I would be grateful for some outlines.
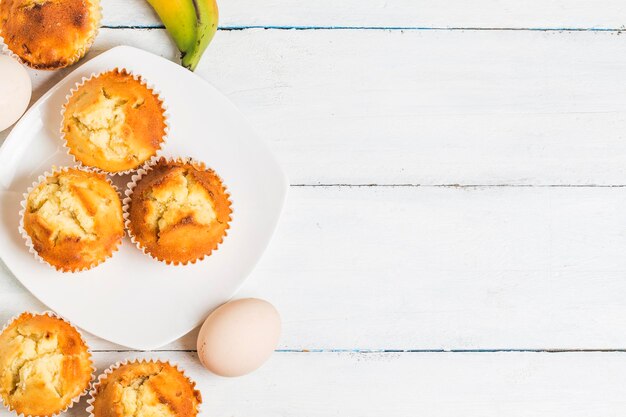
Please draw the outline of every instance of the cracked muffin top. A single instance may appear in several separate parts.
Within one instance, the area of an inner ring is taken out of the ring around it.
[[[100,20],[100,9],[99,0],[1,0],[0,5],[0,33],[9,49],[23,60],[29,66],[36,69],[58,69],[75,63],[83,56],[94,41]]]
[[[137,183],[130,198],[128,209],[128,227],[131,234],[140,247],[158,260],[176,264],[192,262],[211,254],[223,240],[229,225],[231,211],[228,196],[221,180],[213,170],[206,169],[203,164],[181,160],[170,161],[161,157]]]
[[[62,130],[69,152],[82,164],[100,169],[112,173],[119,173],[137,168],[155,155],[162,145],[166,134],[166,124],[163,104],[159,97],[143,83],[124,70],[115,69],[88,80],[73,92],[64,109]]]
[[[90,268],[102,262],[116,250],[124,235],[124,228],[121,202],[116,191],[103,174],[70,168],[55,173],[47,177],[31,191],[27,197],[24,210],[23,229],[31,239],[34,248],[41,258],[57,269],[63,271],[76,271],[86,268]]]
[[[200,392],[195,389],[195,384],[187,378],[179,370],[168,363],[158,361],[156,362],[134,362],[122,365],[103,377],[96,386],[92,402],[93,409],[92,413],[94,417],[120,417],[124,416],[147,417],[157,416],[162,417],[189,417],[198,415],[198,407],[202,401]]]
[[[88,387],[92,377],[91,358],[88,348],[78,332],[68,323],[56,317],[23,313],[8,326],[0,335],[0,395],[5,404],[19,414],[35,416],[50,416],[59,412],[71,405],[73,400],[82,394]]]

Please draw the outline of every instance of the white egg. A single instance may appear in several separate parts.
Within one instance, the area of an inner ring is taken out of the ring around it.
[[[31,81],[29,75],[24,67],[14,59],[5,55],[0,55],[0,132],[6,129],[15,123],[23,114],[27,108],[30,101],[32,90]]]
[[[220,376],[233,377],[247,374],[255,370],[268,360],[278,344],[281,328],[281,321],[277,310],[269,303],[263,300],[251,298],[230,301],[216,309],[206,320],[199,333],[197,347],[200,361],[208,370]]]

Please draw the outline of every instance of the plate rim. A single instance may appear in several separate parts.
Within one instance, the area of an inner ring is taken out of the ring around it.
[[[243,275],[241,281],[236,287],[229,298],[225,302],[235,297],[248,280],[249,277],[265,254],[277,232],[279,223],[285,209],[286,202],[290,189],[289,179],[284,169],[266,141],[259,137],[251,125],[248,119],[241,111],[228,97],[209,82],[195,73],[189,71],[190,74],[220,95],[230,106],[254,134],[254,140],[263,147],[272,161],[280,182],[280,199],[276,199],[278,207],[270,232],[267,236],[265,245],[255,260],[250,263],[248,271]],[[27,119],[34,117],[40,119],[37,115],[33,115],[48,99],[60,89],[59,85],[74,77],[84,66],[95,60],[103,61],[101,65],[106,65],[106,60],[108,56],[118,52],[146,54],[161,60],[166,65],[172,64],[177,65],[173,61],[142,49],[126,45],[117,45],[80,64],[53,85],[32,104],[12,128],[0,147],[0,164],[6,158],[10,158],[14,148],[20,139],[19,135]],[[105,337],[90,329],[77,325],[82,329],[92,335],[112,343],[133,349],[146,350],[153,350],[177,340],[195,329],[205,320],[200,318],[190,329],[167,337],[166,342],[155,344],[135,344],[131,345]],[[29,287],[14,271],[10,263],[6,262],[4,251],[0,251],[0,259],[15,280],[21,284],[28,292],[48,309],[54,310],[49,304],[36,295]],[[1,184],[0,193],[14,193],[21,195],[20,191],[13,191]]]

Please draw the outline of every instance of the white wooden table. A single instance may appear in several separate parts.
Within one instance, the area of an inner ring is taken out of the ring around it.
[[[293,184],[278,234],[242,293],[273,301],[284,317],[284,332],[279,350],[265,367],[248,377],[230,380],[214,378],[200,367],[194,351],[195,332],[157,352],[132,352],[90,336],[98,368],[128,357],[157,357],[178,361],[197,380],[205,398],[205,416],[568,416],[623,416],[626,409],[626,87],[626,35],[619,31],[626,22],[626,3],[622,0],[446,0],[221,0],[221,27],[197,72],[236,102],[281,160]],[[175,60],[176,50],[144,0],[103,0],[104,26],[89,57],[120,44],[130,44]],[[0,320],[22,311],[44,309],[5,269],[0,278]],[[37,98],[68,72],[31,72]],[[84,415],[82,403],[71,415]]]

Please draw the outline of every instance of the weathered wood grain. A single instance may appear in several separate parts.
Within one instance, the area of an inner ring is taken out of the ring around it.
[[[613,349],[626,347],[626,303],[622,302],[626,287],[626,259],[622,254],[626,243],[626,201],[623,188],[553,188],[523,187],[451,188],[431,187],[293,187],[281,224],[272,244],[239,296],[258,296],[274,303],[284,318],[282,349],[543,349]],[[27,308],[41,308],[20,286],[3,277],[0,281],[0,320]],[[195,337],[193,333],[165,349],[195,349]],[[106,342],[91,339],[94,350],[117,348]]]
[[[626,85],[622,80],[626,64],[622,36],[615,33],[568,32],[564,33],[493,31],[446,32],[330,30],[320,31],[245,30],[218,33],[197,73],[215,85],[239,106],[256,129],[278,155],[294,184],[431,184],[604,185],[626,184],[626,101]],[[131,44],[173,59],[176,53],[163,30],[103,30],[91,55],[116,45]],[[61,78],[67,71],[55,73],[33,73],[36,97]],[[207,115],[207,133],[211,115]]]
[[[294,184],[485,184],[493,187],[293,187],[283,221],[272,246],[240,295],[262,296],[277,305],[285,322],[280,349],[538,349],[620,349],[625,347],[626,237],[624,188],[609,187],[626,184],[624,131],[626,127],[623,34],[596,30],[624,28],[626,4],[617,0],[493,1],[353,0],[316,2],[229,0],[220,2],[222,27],[409,27],[413,30],[251,30],[219,31],[198,71],[238,105],[282,160]],[[544,352],[434,353],[277,353],[263,369],[243,379],[217,379],[201,369],[194,352],[194,331],[157,353],[111,352],[119,347],[88,335],[99,370],[128,357],[159,357],[180,363],[199,384],[205,399],[204,416],[325,416],[330,415],[389,416],[622,416],[624,408],[625,352],[548,353]],[[175,60],[176,53],[164,30],[102,29],[90,57],[117,44],[130,44]],[[143,0],[103,0],[105,27],[160,26],[158,19]],[[0,323],[23,310],[44,308],[4,269],[0,273]],[[36,99],[69,71],[32,72]],[[468,28],[557,29],[549,32],[522,30],[419,30],[415,28]],[[84,401],[68,415],[84,415]]]
[[[478,0],[471,3],[462,0],[440,1],[414,0],[323,0],[312,2],[305,2],[294,0],[269,0],[261,2],[254,0],[219,0],[221,26],[236,27],[255,25],[268,26],[301,26],[414,27],[442,28],[453,27],[497,28],[622,28],[626,21],[626,6],[620,0],[597,0],[592,2],[583,0],[553,0],[549,1],[531,0],[522,2],[511,0]],[[160,25],[159,20],[144,0],[103,0],[104,24],[114,26]]]
[[[622,389],[626,382],[626,353],[572,353],[563,354],[533,353],[458,354],[454,353],[418,354],[276,353],[265,366],[255,373],[239,379],[225,379],[214,377],[201,368],[194,353],[137,354],[136,357],[163,358],[178,362],[197,383],[204,397],[203,416],[305,416],[320,417],[329,415],[375,417],[382,415],[393,417],[408,417],[422,414],[434,417],[456,417],[460,415],[491,417],[542,417],[552,416],[587,417],[601,415],[607,417],[622,416],[626,403]],[[95,358],[100,372],[112,363],[130,357],[125,353],[96,353]],[[86,405],[84,400],[70,412],[68,416],[84,416]],[[7,411],[0,411],[0,417],[12,416]]]

